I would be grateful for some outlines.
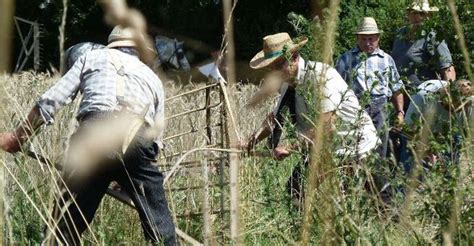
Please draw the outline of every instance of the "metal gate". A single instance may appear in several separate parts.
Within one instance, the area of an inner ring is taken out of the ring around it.
[[[229,193],[229,184],[228,153],[222,150],[229,148],[226,119],[225,84],[221,81],[212,80],[206,84],[196,89],[191,89],[170,97],[166,100],[167,112],[166,137],[164,138],[165,148],[158,163],[161,171],[166,174],[164,187],[168,194],[169,205],[176,218],[178,228],[194,238],[207,244],[222,244],[229,243],[230,225],[229,212],[230,208]]]

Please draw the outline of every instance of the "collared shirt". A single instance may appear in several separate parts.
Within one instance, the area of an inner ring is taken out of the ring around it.
[[[415,40],[411,40],[407,37],[408,31],[408,27],[403,27],[396,34],[393,45],[391,54],[397,66],[399,72],[402,76],[406,76],[410,82],[416,86],[424,81],[432,79],[438,79],[437,71],[451,66],[453,62],[451,54],[445,41],[444,40],[438,41],[436,38],[436,33],[432,31],[428,33],[422,32],[422,37]]]
[[[342,156],[359,157],[363,157],[370,151],[376,147],[379,142],[375,128],[370,117],[361,107],[356,96],[334,68],[322,63],[310,61],[306,62],[300,57],[298,62],[297,83],[297,87],[312,81],[316,82],[325,83],[322,87],[321,113],[334,112],[341,123],[336,125],[338,138],[337,139],[338,145],[343,147],[336,150],[336,154]],[[275,117],[281,109],[283,100],[288,92],[288,85],[284,84],[281,91],[280,99],[274,111]],[[297,114],[308,114],[307,104],[297,106]],[[297,122],[296,126],[299,131],[305,130],[307,125]],[[295,93],[295,102],[301,101],[304,97]]]
[[[83,95],[77,115],[78,119],[92,112],[110,112],[124,110],[140,115],[145,115],[145,121],[151,125],[164,122],[164,91],[161,81],[152,70],[140,61],[134,52],[128,49],[121,50],[105,48],[91,51],[80,57],[66,74],[54,85],[40,97],[37,103],[44,121],[49,124],[53,122],[55,112],[61,107],[73,101],[79,92]],[[162,131],[158,135],[161,137]]]
[[[373,53],[367,54],[356,47],[340,56],[336,63],[336,69],[344,80],[345,80],[355,93],[359,99],[364,91],[369,91],[373,97],[378,97],[382,96],[391,97],[394,92],[398,91],[403,87],[403,83],[400,79],[395,63],[391,56],[380,49],[376,49]]]

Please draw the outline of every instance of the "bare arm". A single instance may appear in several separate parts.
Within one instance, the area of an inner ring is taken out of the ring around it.
[[[249,150],[254,148],[255,145],[267,137],[271,134],[271,130],[273,123],[274,118],[273,113],[269,113],[266,118],[262,123],[260,128],[249,137],[246,143],[244,143],[244,147],[245,147]]]
[[[31,110],[24,122],[18,125],[15,131],[0,134],[0,148],[8,152],[13,153],[17,152],[21,150],[21,145],[26,142],[37,129],[44,123],[41,117],[38,106],[34,106]]]
[[[404,99],[403,95],[400,90],[393,94],[391,100],[393,105],[396,112],[395,117],[396,117],[395,124],[396,127],[400,126],[403,122],[405,113],[403,109],[404,103]]]
[[[451,67],[445,68],[440,70],[440,74],[442,79],[448,81],[455,81],[456,79],[456,74],[454,66],[449,66]]]

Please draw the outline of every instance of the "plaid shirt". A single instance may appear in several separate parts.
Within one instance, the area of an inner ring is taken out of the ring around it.
[[[387,54],[381,49],[376,49],[373,53],[366,55],[357,46],[340,56],[336,63],[336,69],[342,77],[352,88],[356,95],[360,98],[361,94],[366,91],[370,91],[372,97],[377,97],[382,96],[391,97],[393,92],[400,90],[403,86],[403,82],[401,81],[394,61],[391,56]]]
[[[159,121],[159,123],[164,122],[164,93],[162,84],[159,78],[144,64],[140,61],[132,49],[111,49],[106,48],[91,51],[80,57],[78,59],[67,73],[54,85],[39,98],[38,105],[43,119],[47,124],[51,124],[54,120],[54,113],[61,107],[73,101],[79,92],[83,95],[77,115],[78,120],[79,119],[91,112],[103,112],[118,111],[124,109],[140,115],[148,108],[145,117],[145,121],[151,125]],[[122,81],[122,88],[118,88],[118,81]],[[117,95],[118,92],[123,95]]]

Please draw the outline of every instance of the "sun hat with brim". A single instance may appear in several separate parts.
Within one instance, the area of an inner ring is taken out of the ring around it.
[[[129,28],[124,28],[120,26],[115,26],[114,28],[108,37],[108,43],[107,47],[111,48],[116,47],[135,47],[136,43],[134,42],[134,38],[132,30]]]
[[[377,24],[374,18],[370,17],[364,17],[360,23],[359,24],[355,33],[356,34],[368,35],[373,34],[380,34],[381,32],[378,28]]]
[[[299,50],[302,46],[306,44],[309,38],[303,37],[299,37],[293,41],[288,33],[278,33],[271,35],[265,36],[263,39],[263,49],[259,52],[251,59],[250,63],[250,67],[254,69],[258,69],[266,67],[270,65],[274,62],[279,58],[286,54],[290,54]]]
[[[438,12],[440,8],[436,7],[431,7],[428,1],[429,0],[424,0],[422,1],[414,1],[408,8],[407,6],[407,10],[411,11],[420,12]]]

